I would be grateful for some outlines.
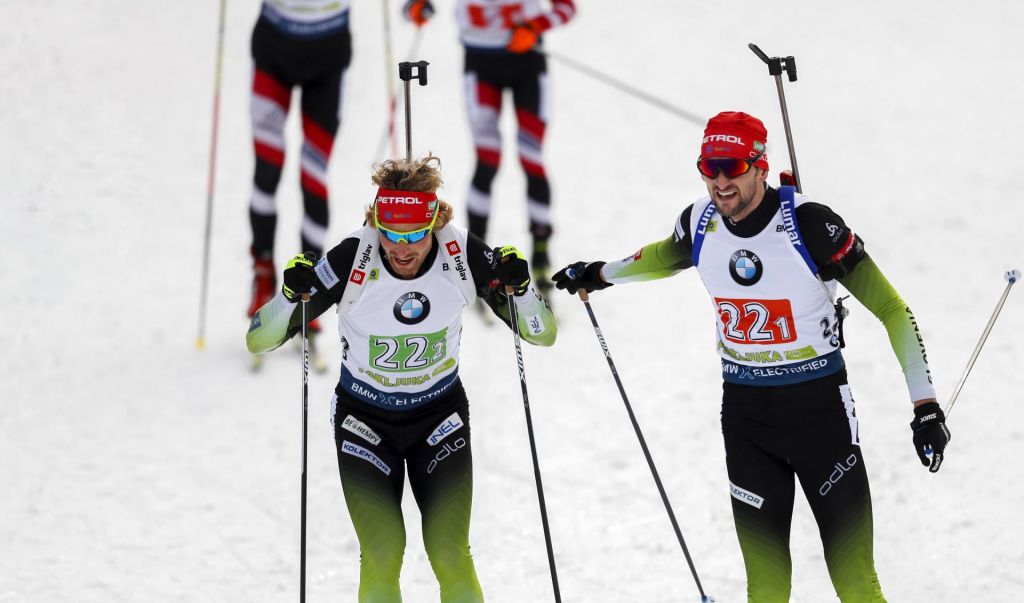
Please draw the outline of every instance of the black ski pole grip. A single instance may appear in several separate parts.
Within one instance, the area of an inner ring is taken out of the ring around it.
[[[410,81],[414,79],[418,81],[420,86],[427,86],[427,66],[430,64],[426,61],[423,60],[415,62],[399,62],[399,76],[402,81]],[[415,68],[416,74],[412,75]]]

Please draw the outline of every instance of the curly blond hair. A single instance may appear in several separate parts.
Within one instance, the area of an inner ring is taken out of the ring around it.
[[[444,185],[440,172],[441,160],[429,152],[426,157],[408,160],[404,159],[390,159],[374,164],[371,180],[377,186],[393,190],[434,193]],[[439,200],[438,216],[432,229],[436,231],[448,224],[453,218],[453,207],[445,201]],[[366,208],[365,216],[367,224],[375,225],[374,208],[372,204]]]
[[[419,192],[435,192],[444,185],[440,173],[441,160],[429,152],[426,157],[415,159],[389,159],[373,165],[374,172],[371,178],[375,185],[389,189]]]

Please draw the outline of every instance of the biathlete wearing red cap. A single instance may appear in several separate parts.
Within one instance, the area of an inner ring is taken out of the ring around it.
[[[509,298],[517,306],[519,335],[527,342],[543,346],[553,345],[557,331],[550,308],[531,286],[526,260],[512,247],[490,249],[481,239],[451,223],[452,208],[434,195],[439,184],[436,157],[412,161],[386,161],[378,167],[373,181],[380,187],[364,226],[347,237],[317,263],[296,261],[284,272],[284,289],[255,314],[246,340],[251,353],[273,350],[301,329],[301,318],[296,297],[301,291],[313,291],[306,311],[311,319],[337,304],[339,334],[342,345],[341,376],[331,405],[342,488],[360,546],[361,564],[359,598],[360,603],[400,601],[399,578],[405,546],[405,532],[401,504],[406,472],[423,518],[423,541],[445,603],[471,603],[484,601],[468,546],[472,496],[472,461],[468,401],[458,373],[463,309],[479,296],[509,327]],[[518,294],[506,296],[506,285]]]
[[[852,395],[842,355],[835,298],[837,280],[883,322],[904,373],[914,407],[914,443],[921,461],[937,471],[949,435],[935,397],[923,342],[913,314],[865,251],[863,243],[836,213],[787,187],[778,190],[767,185],[767,133],[761,121],[743,112],[722,112],[707,122],[697,166],[710,194],[683,210],[671,235],[615,262],[574,263],[554,275],[557,288],[598,290],[615,284],[664,278],[694,266],[710,295],[716,318],[716,347],[723,366],[722,425],[735,524],[746,567],[749,601],[788,602],[791,585],[790,531],[796,475],[817,521],[832,582],[841,601],[862,603],[884,601],[874,567],[871,502]],[[932,445],[936,455],[926,459],[923,443]]]
[[[301,117],[303,136],[300,163],[300,180],[303,202],[303,215],[300,228],[301,249],[320,255],[323,250],[329,219],[327,171],[335,137],[339,128],[345,84],[345,74],[351,58],[351,39],[348,24],[349,0],[264,0],[251,40],[252,63],[251,115],[255,160],[255,169],[249,211],[252,239],[250,251],[254,264],[253,292],[248,312],[249,317],[272,296],[277,288],[273,256],[277,217],[276,195],[286,155],[284,128],[294,87],[301,88]]]

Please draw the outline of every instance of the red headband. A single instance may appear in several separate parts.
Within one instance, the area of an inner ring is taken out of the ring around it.
[[[432,192],[422,192],[394,190],[379,187],[374,204],[375,215],[378,221],[391,224],[411,224],[428,223],[433,220],[438,207],[436,194]]]

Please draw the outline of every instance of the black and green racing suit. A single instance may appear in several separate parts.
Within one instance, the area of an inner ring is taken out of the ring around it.
[[[780,603],[789,601],[792,569],[789,541],[795,489],[794,476],[798,477],[819,527],[832,584],[843,602],[884,602],[874,566],[871,504],[865,465],[860,449],[852,398],[844,369],[823,377],[793,384],[743,384],[724,379],[722,419],[734,518],[748,578],[748,600],[757,603]],[[808,201],[796,207],[795,214],[803,240],[823,280],[837,280],[884,324],[914,400],[934,396],[924,345],[912,312],[864,249],[864,244],[829,207]],[[683,212],[673,234],[625,258],[602,266],[601,275],[606,282],[616,284],[664,278],[693,266],[692,205]],[[779,191],[767,186],[762,202],[742,221],[719,220],[735,237],[748,238],[762,233],[780,210]]]
[[[372,405],[354,396],[339,383],[331,406],[340,476],[348,510],[360,544],[359,603],[400,603],[399,577],[406,543],[406,535],[401,503],[406,473],[421,514],[424,545],[439,585],[442,603],[478,603],[484,600],[470,551],[469,536],[472,496],[472,463],[468,401],[458,376],[443,394],[411,409],[399,410]],[[275,349],[301,330],[301,314],[297,303],[290,302],[280,293],[255,314],[246,338],[250,352],[258,353]],[[510,326],[508,299],[496,277],[497,255],[477,236],[468,234],[466,255],[476,292],[500,319]],[[557,328],[547,304],[531,287],[522,297],[538,308],[534,318],[544,323],[543,334],[525,324],[522,313],[519,317],[519,332],[524,341],[539,345],[553,345]],[[347,278],[336,278],[326,287],[318,270],[315,290],[307,304],[307,320],[312,320],[343,299]],[[334,275],[350,275],[360,244],[359,238],[347,238],[327,253],[325,259]],[[438,273],[430,268],[441,260],[437,238],[416,277]],[[382,267],[398,279],[382,255]]]

